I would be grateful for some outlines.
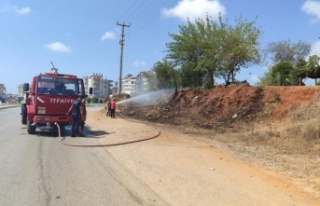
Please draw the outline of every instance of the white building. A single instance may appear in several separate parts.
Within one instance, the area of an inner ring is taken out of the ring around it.
[[[148,93],[154,91],[158,90],[158,83],[157,76],[154,70],[150,70],[148,71],[140,72],[137,77],[137,82],[136,94],[139,95]]]
[[[89,92],[89,88],[92,88],[93,90],[93,94],[89,97],[94,98],[103,99],[107,98],[111,95],[112,83],[114,81],[106,79],[103,78],[103,74],[94,73],[93,75],[84,77],[83,79],[84,81],[85,89],[87,92],[87,93]]]
[[[134,76],[130,74],[128,75],[124,78],[122,79],[121,92],[122,93],[129,94],[130,96],[134,96],[136,93],[136,82],[137,78],[136,77],[132,77]]]
[[[135,78],[134,76],[130,74],[126,76],[126,77],[122,79],[122,86],[121,93],[129,94],[130,96],[134,96],[143,94],[148,93],[148,92],[157,90],[157,80],[155,72],[151,70],[152,71],[146,71],[140,72]]]
[[[147,74],[151,72],[141,72],[137,75],[136,86],[136,95],[139,95],[147,93],[150,91],[150,87],[149,83],[148,76]]]

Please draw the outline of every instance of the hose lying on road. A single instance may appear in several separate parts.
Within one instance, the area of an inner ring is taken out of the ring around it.
[[[156,135],[146,138],[135,140],[123,142],[110,144],[106,144],[90,145],[71,144],[69,143],[63,142],[64,138],[61,137],[61,130],[59,124],[55,122],[55,124],[57,127],[58,131],[58,135],[60,139],[60,143],[68,146],[79,147],[108,147],[124,145],[129,144],[136,143],[153,139],[159,136],[160,136],[161,132],[159,130]]]

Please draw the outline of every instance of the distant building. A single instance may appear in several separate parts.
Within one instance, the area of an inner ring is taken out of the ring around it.
[[[111,91],[111,94],[118,94],[118,81],[115,81],[113,87]]]
[[[6,89],[4,84],[0,84],[0,96],[2,96],[6,94]]]
[[[155,72],[151,70],[152,71],[148,71],[140,72],[135,78],[133,75],[129,74],[125,77],[122,80],[122,89],[121,93],[129,94],[130,96],[134,96],[144,94],[157,89],[157,80]]]
[[[20,97],[24,97],[25,92],[23,90],[23,84],[19,84],[18,87],[18,96]]]
[[[152,69],[151,71],[147,71],[141,72],[137,75],[136,88],[136,95],[139,95],[147,93],[151,91],[153,91],[157,90],[157,81],[156,74]]]
[[[104,99],[108,98],[111,94],[113,80],[104,79],[102,74],[100,74],[94,73],[93,75],[84,77],[83,79],[84,81],[85,89],[89,94],[89,88],[92,88],[93,90],[93,94],[90,96],[91,98]]]
[[[124,78],[122,80],[122,88],[121,93],[128,94],[131,96],[134,96],[136,93],[136,82],[137,78],[136,77],[132,77],[134,76],[130,74],[128,75]]]

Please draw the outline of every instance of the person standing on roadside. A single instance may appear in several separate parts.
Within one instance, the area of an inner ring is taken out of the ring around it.
[[[82,104],[84,97],[83,95],[79,95],[78,99],[74,100],[72,103],[72,104],[67,113],[68,116],[71,111],[72,119],[72,130],[71,136],[73,137],[77,136],[76,135],[77,132],[79,136],[83,136],[82,132],[83,130],[83,128],[79,128],[85,126],[81,124],[81,110]]]
[[[106,116],[111,116],[111,105],[110,98],[107,102],[107,103],[106,110],[107,108]]]
[[[110,114],[111,118],[115,118],[116,103],[116,101],[114,98],[111,102],[110,108],[111,110],[111,116]]]

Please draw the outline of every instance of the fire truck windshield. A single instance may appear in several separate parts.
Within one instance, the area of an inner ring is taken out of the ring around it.
[[[78,79],[70,79],[54,77],[40,76],[38,80],[37,89],[36,87],[37,91],[38,94],[49,95],[57,95],[68,96],[73,95],[84,94],[82,81]]]

